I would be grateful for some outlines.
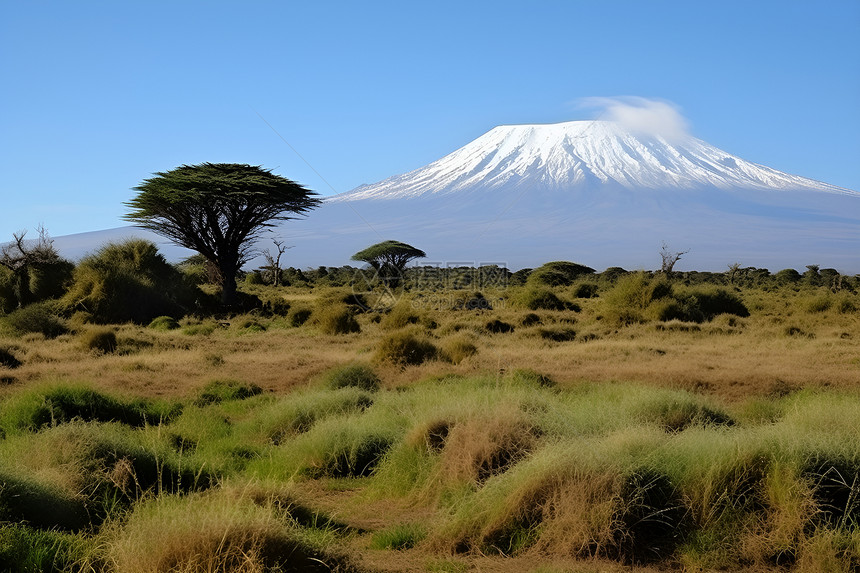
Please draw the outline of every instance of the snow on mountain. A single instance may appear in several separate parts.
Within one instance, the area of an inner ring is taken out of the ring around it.
[[[737,189],[804,190],[848,194],[853,192],[832,185],[785,173],[746,161],[690,136],[671,141],[659,136],[645,136],[625,131],[617,123],[602,121],[573,121],[560,124],[499,126],[452,153],[426,166],[334,197],[330,201],[411,198],[504,187],[539,186],[546,189],[567,189],[597,184],[619,185],[625,188],[695,188],[705,186],[721,189]]]

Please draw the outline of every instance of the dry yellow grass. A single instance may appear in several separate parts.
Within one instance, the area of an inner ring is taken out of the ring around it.
[[[499,374],[525,366],[548,375],[565,387],[584,381],[628,380],[698,391],[733,400],[805,387],[855,388],[860,382],[860,313],[841,313],[835,307],[823,312],[808,312],[803,305],[804,294],[770,294],[754,296],[752,316],[743,319],[723,316],[702,325],[654,322],[618,328],[600,321],[600,299],[582,300],[583,312],[537,311],[542,325],[521,326],[528,312],[500,305],[490,311],[420,310],[425,323],[434,322],[439,326],[409,325],[424,329],[432,342],[439,344],[454,338],[475,345],[477,353],[453,364],[441,357],[417,366],[382,365],[379,369],[384,385],[391,387],[407,385],[420,378],[453,374]],[[81,347],[78,335],[70,334],[49,340],[35,334],[24,338],[0,338],[0,344],[14,346],[24,365],[14,370],[0,367],[0,374],[8,385],[42,379],[87,379],[107,389],[119,389],[146,396],[186,396],[215,377],[247,380],[274,392],[286,392],[305,385],[330,367],[369,358],[392,327],[386,321],[378,322],[378,313],[358,314],[362,332],[344,335],[324,335],[311,325],[291,329],[284,320],[256,319],[269,328],[260,332],[241,328],[242,317],[222,326],[212,322],[211,333],[189,334],[181,330],[163,332],[132,325],[118,327],[119,348],[115,354],[95,356]],[[556,342],[542,338],[536,330],[542,326],[576,330],[574,341]],[[494,334],[484,328],[492,318],[514,325],[514,332]]]

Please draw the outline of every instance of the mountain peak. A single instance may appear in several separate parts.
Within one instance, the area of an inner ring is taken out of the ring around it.
[[[369,185],[364,185],[330,200],[390,199],[529,186],[558,190],[577,188],[610,186],[632,189],[686,189],[699,188],[815,191],[845,194],[856,194],[851,191],[749,162],[690,136],[671,138],[628,131],[615,122],[589,120],[548,124],[500,125],[452,153],[419,169]]]

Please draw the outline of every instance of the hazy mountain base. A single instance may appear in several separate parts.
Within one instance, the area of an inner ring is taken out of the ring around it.
[[[630,190],[608,186],[574,193],[523,188],[493,190],[492,199],[485,194],[461,192],[456,195],[411,199],[343,201],[324,205],[309,220],[287,222],[279,231],[294,248],[288,252],[289,265],[300,267],[325,260],[347,261],[352,245],[371,244],[391,236],[418,246],[428,253],[428,260],[446,264],[462,262],[503,264],[512,270],[536,266],[548,260],[577,260],[599,270],[614,265],[630,269],[653,268],[659,265],[658,252],[662,243],[690,252],[679,268],[722,271],[731,263],[775,269],[802,267],[810,262],[852,273],[860,270],[856,254],[860,240],[860,198],[820,193],[755,191],[729,192],[722,190]]]

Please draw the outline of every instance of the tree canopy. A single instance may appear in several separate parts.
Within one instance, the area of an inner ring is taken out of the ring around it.
[[[427,257],[425,252],[403,242],[388,240],[371,246],[353,255],[351,260],[366,262],[375,269],[380,280],[389,287],[395,287],[401,283],[403,270],[408,262],[413,259]]]
[[[167,172],[160,172],[133,189],[139,194],[125,205],[132,209],[124,218],[129,221],[166,237],[180,245],[198,252],[212,262],[219,272],[222,285],[222,302],[229,306],[236,300],[236,274],[252,255],[252,247],[262,231],[276,222],[291,219],[316,207],[320,202],[315,193],[294,182],[261,167],[244,164],[222,164],[205,163],[198,165],[184,165]]]

